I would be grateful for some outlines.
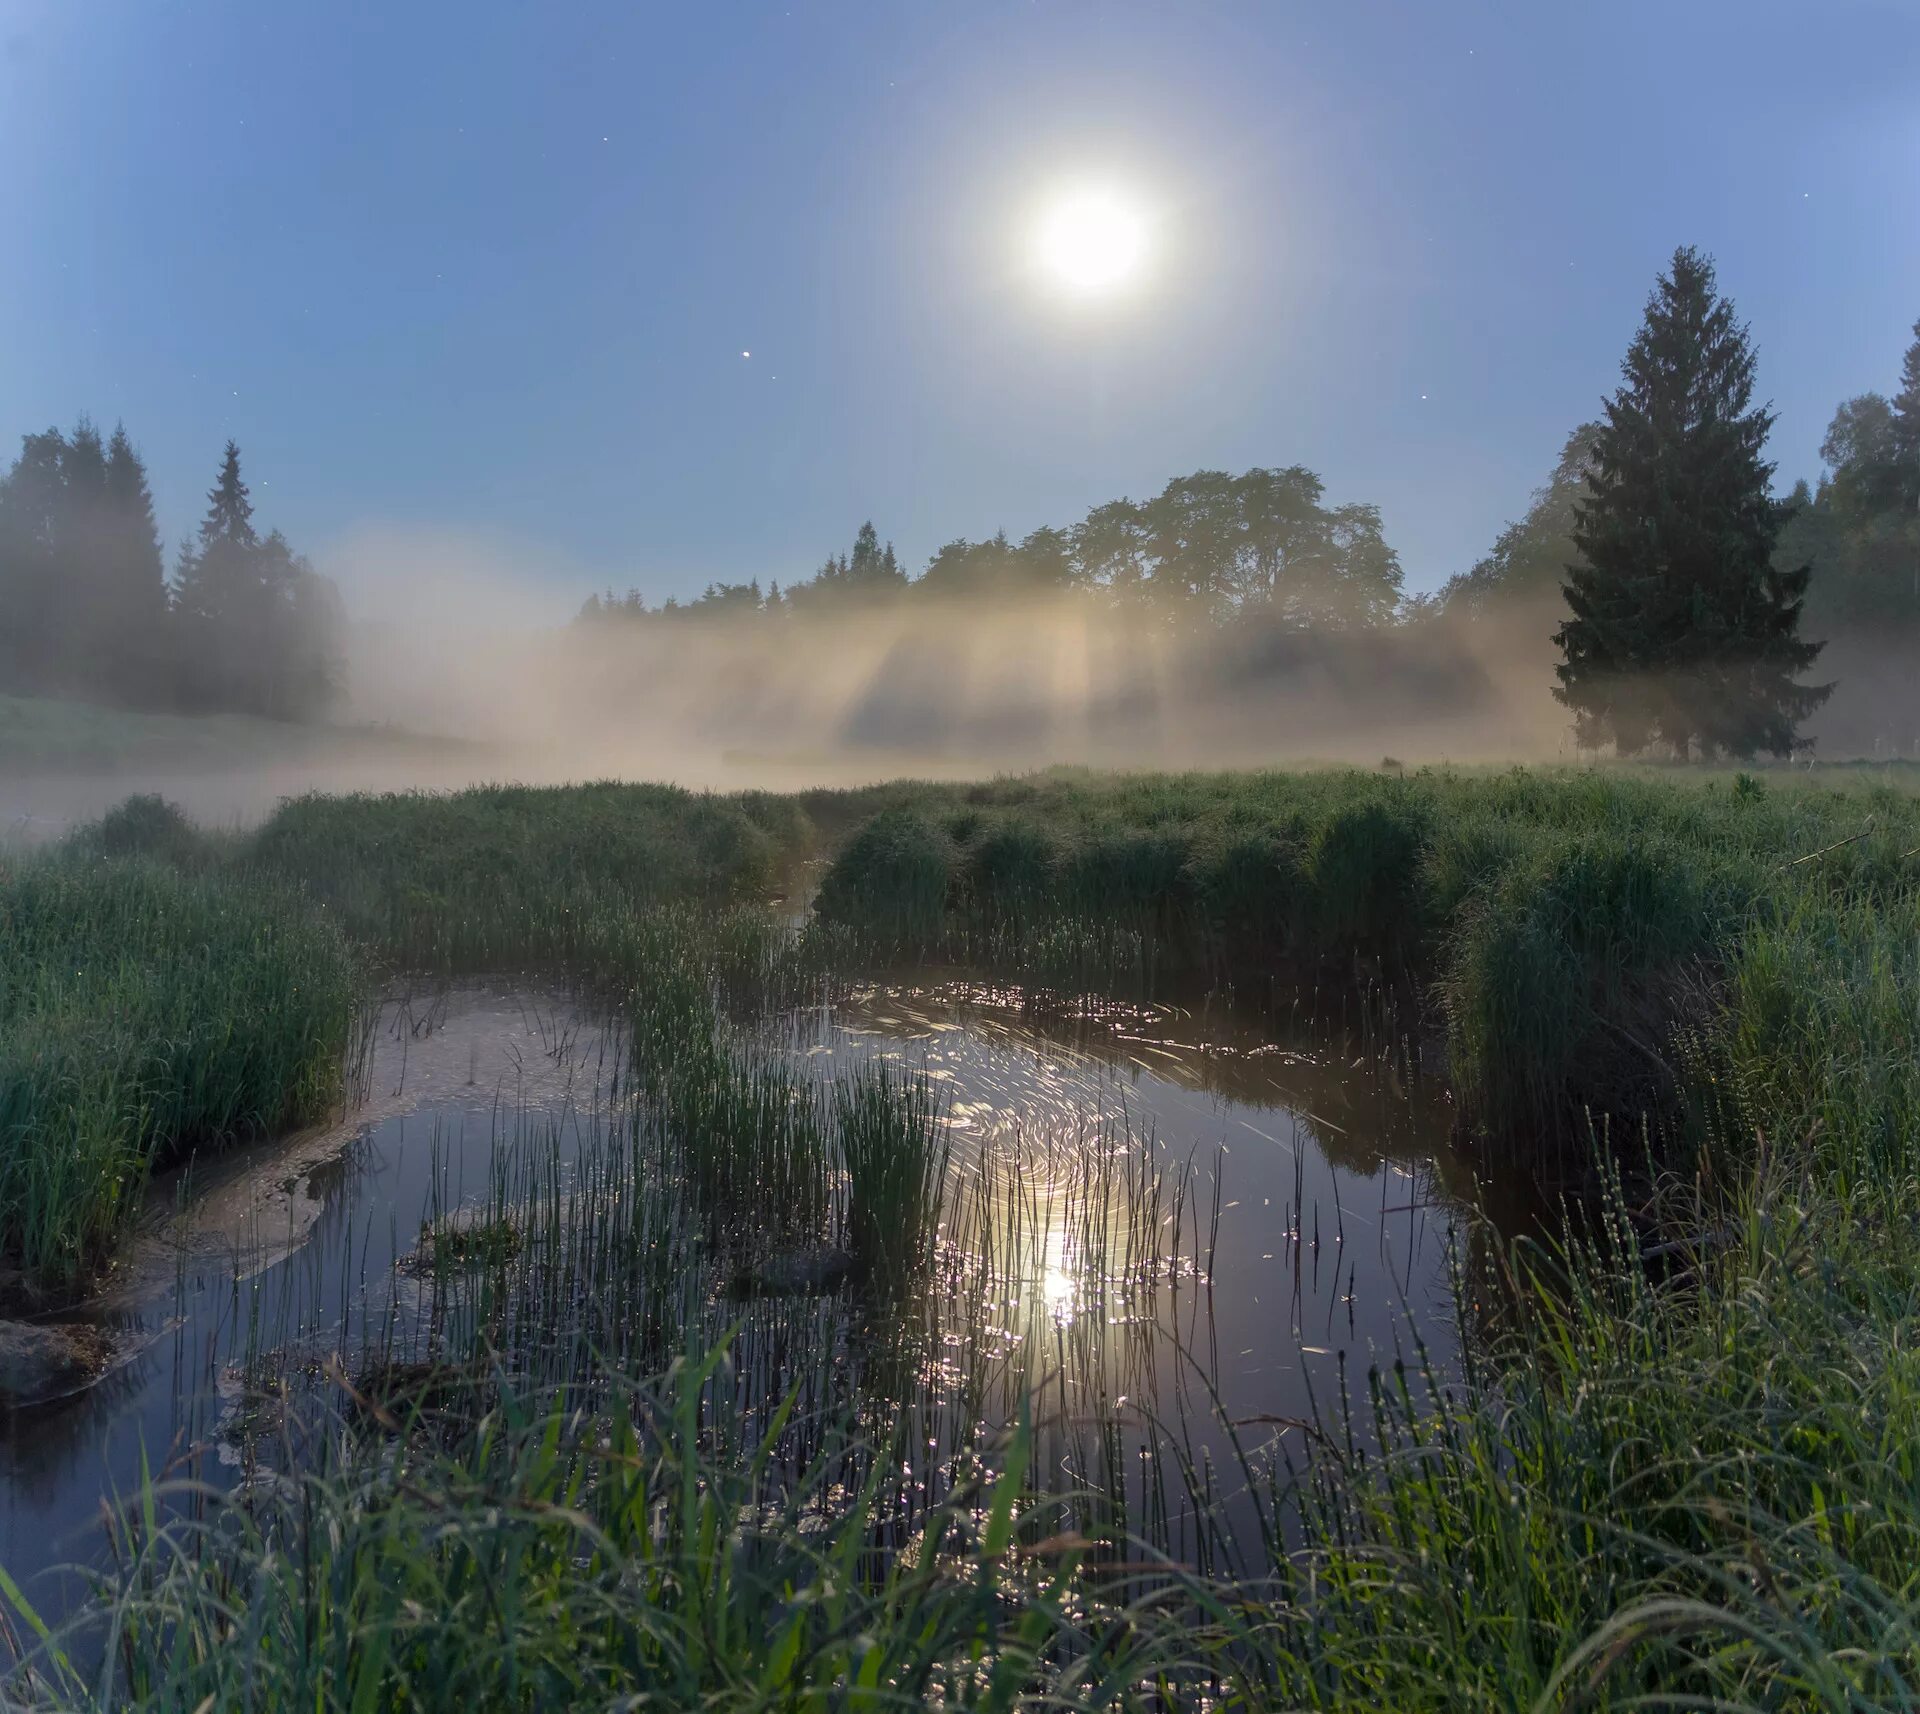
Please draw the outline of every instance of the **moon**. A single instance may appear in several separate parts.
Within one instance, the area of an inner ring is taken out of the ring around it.
[[[1148,252],[1148,223],[1140,207],[1113,186],[1084,186],[1060,192],[1042,206],[1034,231],[1034,256],[1042,273],[1059,289],[1080,299],[1111,296],[1138,278]]]

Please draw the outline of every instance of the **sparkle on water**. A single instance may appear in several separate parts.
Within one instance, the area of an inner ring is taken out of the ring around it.
[[[1344,1372],[1411,1350],[1416,1327],[1443,1372],[1452,1362],[1450,1270],[1465,1179],[1449,1155],[1450,1115],[1440,1091],[1370,1069],[1348,1041],[1225,1010],[1089,1004],[1068,1017],[1030,1014],[1019,991],[941,982],[876,987],[764,1021],[752,1039],[824,1090],[876,1066],[928,1083],[952,1146],[938,1246],[924,1281],[896,1297],[853,1290],[738,1298],[689,1229],[671,1179],[649,1176],[672,1266],[630,1303],[603,1278],[605,1324],[547,1327],[540,1292],[476,1296],[508,1361],[561,1385],[576,1347],[644,1338],[655,1312],[684,1316],[695,1344],[733,1332],[726,1406],[747,1419],[804,1375],[867,1391],[924,1427],[922,1481],[938,1489],[972,1435],[998,1433],[1032,1400],[1037,1462],[1083,1482],[1078,1435],[1090,1412],[1109,1411],[1128,1482],[1146,1482],[1161,1423],[1173,1425],[1189,1455],[1224,1465],[1255,1423],[1282,1435],[1339,1390]],[[128,1354],[107,1385],[0,1425],[0,1566],[27,1583],[41,1611],[67,1612],[85,1580],[51,1568],[98,1561],[101,1494],[136,1490],[148,1447],[192,1447],[192,1470],[218,1484],[247,1479],[279,1443],[254,1418],[289,1387],[294,1417],[325,1405],[328,1360],[355,1371],[374,1350],[413,1360],[460,1347],[465,1277],[420,1265],[427,1233],[510,1208],[509,1227],[560,1243],[576,1206],[605,1210],[608,1187],[632,1181],[628,1120],[637,1110],[618,1023],[577,1014],[560,995],[476,984],[389,997],[371,1042],[366,1105],[335,1129],[238,1152],[192,1182],[156,1187],[154,1227],[118,1299],[93,1306]],[[498,1318],[506,1302],[534,1305],[526,1325]]]

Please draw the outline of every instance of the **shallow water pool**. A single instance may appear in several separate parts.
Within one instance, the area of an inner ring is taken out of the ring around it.
[[[933,1485],[962,1447],[1028,1413],[1038,1462],[1061,1483],[1115,1494],[1168,1551],[1204,1557],[1193,1492],[1167,1492],[1204,1478],[1216,1500],[1283,1452],[1298,1454],[1372,1363],[1416,1356],[1444,1378],[1458,1350],[1449,1270],[1471,1184],[1451,1153],[1446,1094],[1316,1029],[1290,1040],[1230,1007],[1087,1006],[1074,1016],[1035,1017],[1016,991],[936,983],[869,987],[759,1026],[754,1043],[819,1087],[875,1063],[929,1083],[950,1150],[940,1243],[930,1275],[911,1292],[876,1295],[854,1286],[741,1299],[703,1240],[676,1233],[668,1255],[680,1339],[734,1338],[709,1408],[754,1414],[806,1376],[805,1410],[851,1400],[874,1426],[907,1431]],[[68,1609],[82,1586],[58,1568],[99,1563],[101,1501],[133,1492],[145,1468],[231,1483],[251,1468],[260,1441],[288,1444],[291,1394],[321,1400],[376,1351],[417,1357],[457,1323],[429,1269],[413,1266],[425,1225],[538,1200],[550,1225],[575,1217],[631,1159],[614,1148],[646,1094],[628,1073],[619,1026],[592,1019],[554,992],[475,983],[389,996],[380,1009],[362,1104],[340,1124],[224,1157],[157,1188],[150,1218],[109,1293],[87,1312],[115,1330],[126,1359],[89,1394],[15,1414],[0,1426],[0,1560],[45,1614]],[[596,1334],[590,1361],[635,1364],[649,1348],[624,1310]],[[526,1300],[512,1314],[556,1365],[564,1343],[536,1337],[551,1299]]]

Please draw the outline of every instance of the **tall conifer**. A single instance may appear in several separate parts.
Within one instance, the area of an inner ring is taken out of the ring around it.
[[[1662,744],[1677,754],[1786,754],[1794,745],[1797,724],[1825,700],[1831,689],[1797,682],[1821,648],[1797,636],[1808,569],[1774,570],[1771,556],[1786,510],[1769,494],[1773,467],[1763,456],[1773,414],[1752,404],[1755,356],[1746,330],[1716,291],[1712,263],[1693,248],[1681,248],[1648,302],[1644,324],[1622,364],[1625,383],[1607,403],[1572,537],[1579,559],[1567,572],[1568,618],[1556,634],[1563,653],[1556,696],[1573,712],[1579,741],[1634,754]]]

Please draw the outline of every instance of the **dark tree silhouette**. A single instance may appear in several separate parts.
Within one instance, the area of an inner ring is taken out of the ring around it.
[[[594,597],[581,609],[581,620],[691,614],[849,611],[852,604],[912,591],[918,597],[999,604],[1071,594],[1133,606],[1165,623],[1204,624],[1250,618],[1268,630],[1356,629],[1390,622],[1401,603],[1401,570],[1376,508],[1362,504],[1326,508],[1320,478],[1302,466],[1232,474],[1208,470],[1174,481],[1148,503],[1119,500],[1095,508],[1071,530],[1042,525],[1015,543],[1004,530],[983,541],[956,539],[938,549],[919,578],[910,580],[870,520],[861,526],[850,553],[830,557],[813,577],[759,597],[757,585],[714,585],[692,604],[670,601],[650,616],[638,595]]]
[[[262,540],[254,525],[250,494],[241,474],[239,448],[230,439],[195,542],[182,545],[174,578],[174,609],[182,667],[181,696],[186,705],[202,708],[233,708],[284,719],[308,718],[323,708],[338,684],[337,640],[342,620],[336,593],[276,530]]]
[[[68,441],[58,429],[23,436],[21,453],[0,489],[0,642],[7,683],[19,689],[46,691],[58,690],[59,653],[64,644],[64,592],[61,587],[60,541],[65,517],[64,463]]]
[[[891,541],[882,548],[873,523],[869,519],[859,529],[850,557],[839,564],[849,590],[863,594],[873,594],[897,589],[905,584],[906,578],[897,561]]]
[[[1696,250],[1682,247],[1657,285],[1623,367],[1625,383],[1608,402],[1573,534],[1579,560],[1569,568],[1566,592],[1571,615],[1559,629],[1558,699],[1572,711],[1582,745],[1612,744],[1625,755],[1665,744],[1677,755],[1789,753],[1798,725],[1831,691],[1796,681],[1820,651],[1797,635],[1808,569],[1776,570],[1772,553],[1786,510],[1769,495],[1773,466],[1762,456],[1773,415],[1752,405],[1755,354],[1731,304],[1717,295],[1712,264]]]
[[[1904,355],[1900,385],[1892,402],[1891,469],[1887,497],[1893,506],[1909,513],[1920,509],[1920,322],[1915,323],[1912,342]]]
[[[1908,665],[1920,643],[1920,326],[1916,326],[1894,398],[1871,392],[1842,402],[1820,447],[1827,469],[1816,490],[1799,483],[1776,550],[1776,562],[1786,568],[1809,564],[1814,568],[1806,599],[1806,626],[1830,642],[1826,662],[1846,684],[1846,693],[1821,721],[1822,737],[1860,751],[1920,754],[1920,691]]]
[[[1820,450],[1831,472],[1816,495],[1805,496],[1789,540],[1817,565],[1808,605],[1823,623],[1906,632],[1920,626],[1920,323],[1903,362],[1900,387],[1891,400],[1874,392],[1845,401],[1837,411]]]
[[[99,582],[111,620],[101,641],[102,669],[125,701],[148,704],[167,693],[172,668],[169,647],[166,577],[146,471],[123,426],[117,425],[107,445]]]
[[[122,428],[105,444],[93,424],[83,416],[69,435],[53,430],[24,438],[20,457],[0,486],[0,683],[23,689],[126,703],[149,702],[166,691],[166,599],[144,470]]]

